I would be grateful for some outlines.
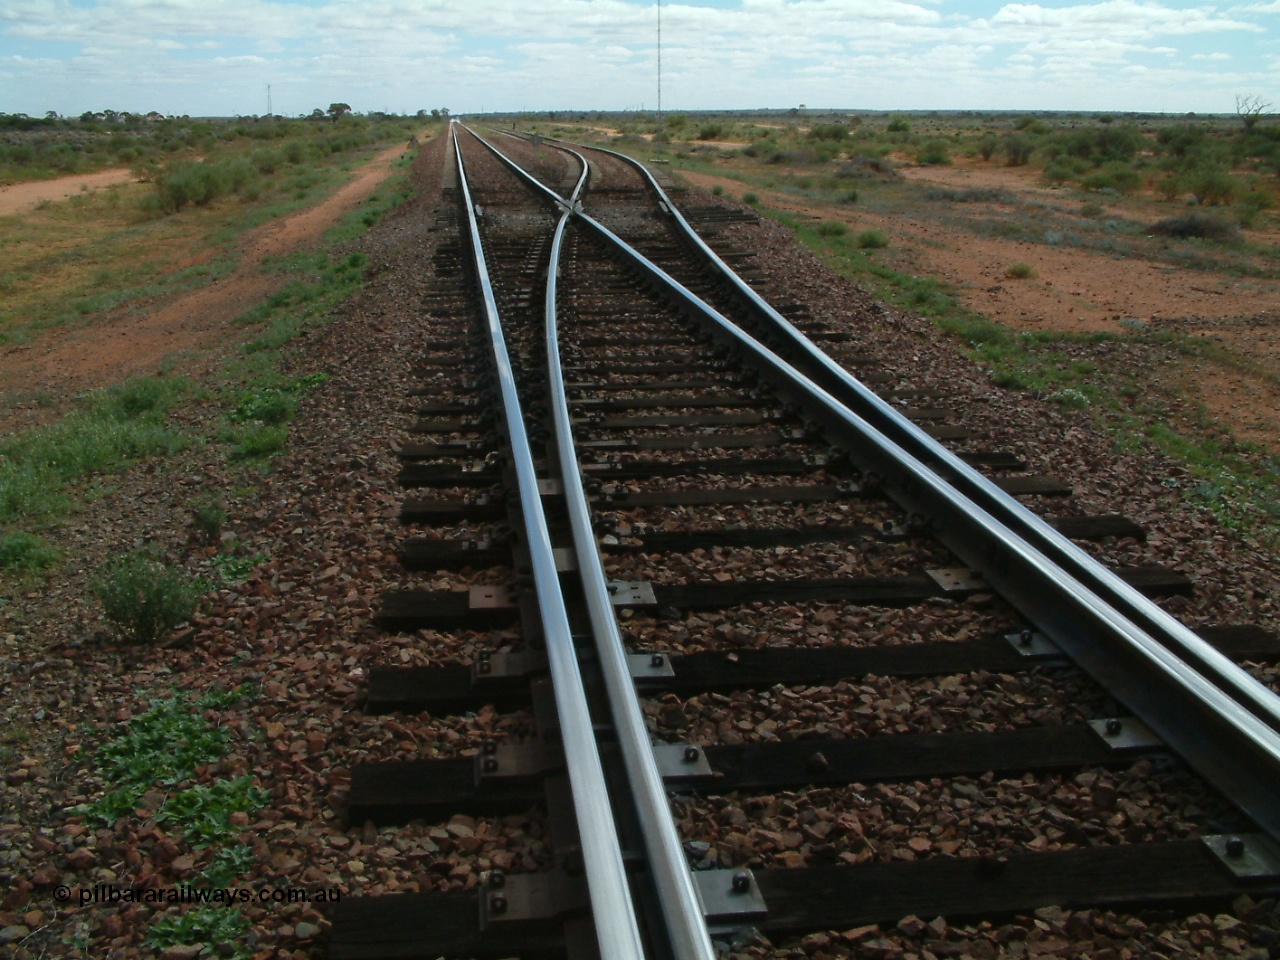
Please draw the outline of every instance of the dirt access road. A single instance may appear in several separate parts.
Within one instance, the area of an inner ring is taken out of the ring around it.
[[[0,216],[11,215],[36,208],[41,203],[47,201],[54,202],[67,199],[83,192],[88,192],[114,185],[130,182],[133,178],[131,171],[124,169],[111,169],[90,174],[77,175],[41,181],[32,181],[0,187]]]
[[[347,212],[374,193],[391,172],[393,162],[404,154],[405,146],[399,145],[382,151],[358,169],[351,180],[319,204],[259,227],[246,235],[239,265],[232,273],[199,290],[162,303],[141,317],[125,311],[87,328],[64,332],[49,330],[35,342],[6,350],[0,363],[0,392],[38,387],[58,397],[108,385],[135,374],[156,369],[169,355],[238,339],[227,332],[232,321],[287,282],[283,275],[263,273],[260,268],[264,258],[284,256],[313,244]]]

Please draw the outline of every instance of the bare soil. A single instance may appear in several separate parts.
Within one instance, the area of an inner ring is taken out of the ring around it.
[[[134,177],[128,169],[118,168],[87,174],[62,177],[51,180],[25,182],[6,186],[0,186],[0,216],[21,213],[34,208],[44,201],[54,202],[66,199],[86,191],[92,191],[113,185],[130,182]]]

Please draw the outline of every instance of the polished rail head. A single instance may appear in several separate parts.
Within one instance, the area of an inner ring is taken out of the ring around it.
[[[552,548],[513,371],[484,255],[461,150],[455,131],[453,142],[461,198],[466,208],[468,232],[503,401],[505,422],[514,462],[554,692],[598,943],[602,957],[644,960],[644,950],[590,714]]]
[[[847,429],[864,465],[872,465],[886,476],[895,498],[906,507],[941,519],[938,534],[949,547],[977,569],[1106,688],[1125,703],[1187,761],[1270,834],[1280,840],[1280,732],[1255,713],[1255,703],[1237,700],[1238,687],[1224,688],[1146,630],[1037,543],[1032,542],[845,403],[726,318],[588,214],[576,212],[580,221],[648,276],[665,286],[687,309],[707,319],[725,340],[738,346],[749,361],[780,376],[797,394]],[[555,193],[520,171],[539,191],[554,199]]]

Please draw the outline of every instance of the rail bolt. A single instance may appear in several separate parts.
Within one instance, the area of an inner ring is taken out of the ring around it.
[[[506,878],[504,872],[498,869],[494,869],[489,872],[488,883],[490,889],[500,889],[504,887]]]
[[[685,762],[693,763],[699,760],[700,752],[698,747],[690,745],[684,749],[683,758]]]
[[[498,915],[504,914],[507,911],[508,903],[506,898],[503,894],[499,893],[490,897],[489,906],[491,913]]]
[[[1245,851],[1245,841],[1239,837],[1231,837],[1226,841],[1225,848],[1226,856],[1233,859],[1237,859],[1243,856]]]
[[[495,756],[485,756],[482,761],[482,770],[487,773],[492,773],[497,771],[499,764]]]
[[[1112,737],[1117,736],[1122,732],[1123,727],[1122,722],[1118,719],[1113,718],[1108,720],[1105,725],[1105,730],[1107,735]]]
[[[653,667],[659,667],[663,666],[664,660],[664,655],[661,653],[655,653],[651,655],[650,664]]]
[[[731,888],[733,892],[741,894],[749,892],[751,888],[751,879],[749,874],[745,872],[739,872],[734,874],[732,879]]]
[[[1033,631],[1026,629],[1020,632],[1019,637],[1019,642],[1021,646],[1028,647],[1032,645],[1034,637]]]
[[[496,740],[487,737],[482,744],[482,752],[487,755],[491,755],[496,754],[497,746]]]

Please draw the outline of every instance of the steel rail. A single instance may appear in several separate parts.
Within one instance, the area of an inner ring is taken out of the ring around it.
[[[567,226],[591,171],[585,158],[571,150],[582,164],[582,173],[556,226],[552,243],[545,295],[546,346],[553,425],[579,574],[588,610],[600,669],[607,689],[613,721],[644,840],[650,873],[656,886],[673,955],[678,960],[715,960],[716,954],[706,925],[705,914],[671,813],[664,784],[656,762],[608,588],[608,584],[591,521],[591,510],[581,483],[581,470],[574,441],[559,352],[556,301],[556,282],[562,244]]]
[[[756,313],[790,340],[819,371],[827,388],[894,441],[943,475],[950,483],[1050,557],[1064,569],[1123,612],[1126,617],[1205,674],[1266,723],[1280,731],[1280,698],[1206,641],[1090,556],[1072,541],[933,438],[850,374],[750,287],[693,229],[648,169],[632,157],[604,148],[590,147],[626,162],[642,174],[684,236],[706,257]]]
[[[597,938],[601,957],[643,960],[645,955],[603,770],[556,565],[514,375],[484,254],[455,124],[451,132],[457,166],[460,195],[467,213],[468,235],[492,347],[523,514],[545,642]]]
[[[878,473],[901,506],[935,520],[939,538],[1060,645],[1065,652],[1148,725],[1177,753],[1274,838],[1280,839],[1280,733],[1231,696],[1040,549],[828,391],[736,325],[599,222],[579,210],[573,210],[580,222],[672,295],[687,310],[706,319],[750,361],[779,376],[803,402],[846,430],[851,453],[865,471]],[[565,201],[481,138],[490,151],[553,203]]]

